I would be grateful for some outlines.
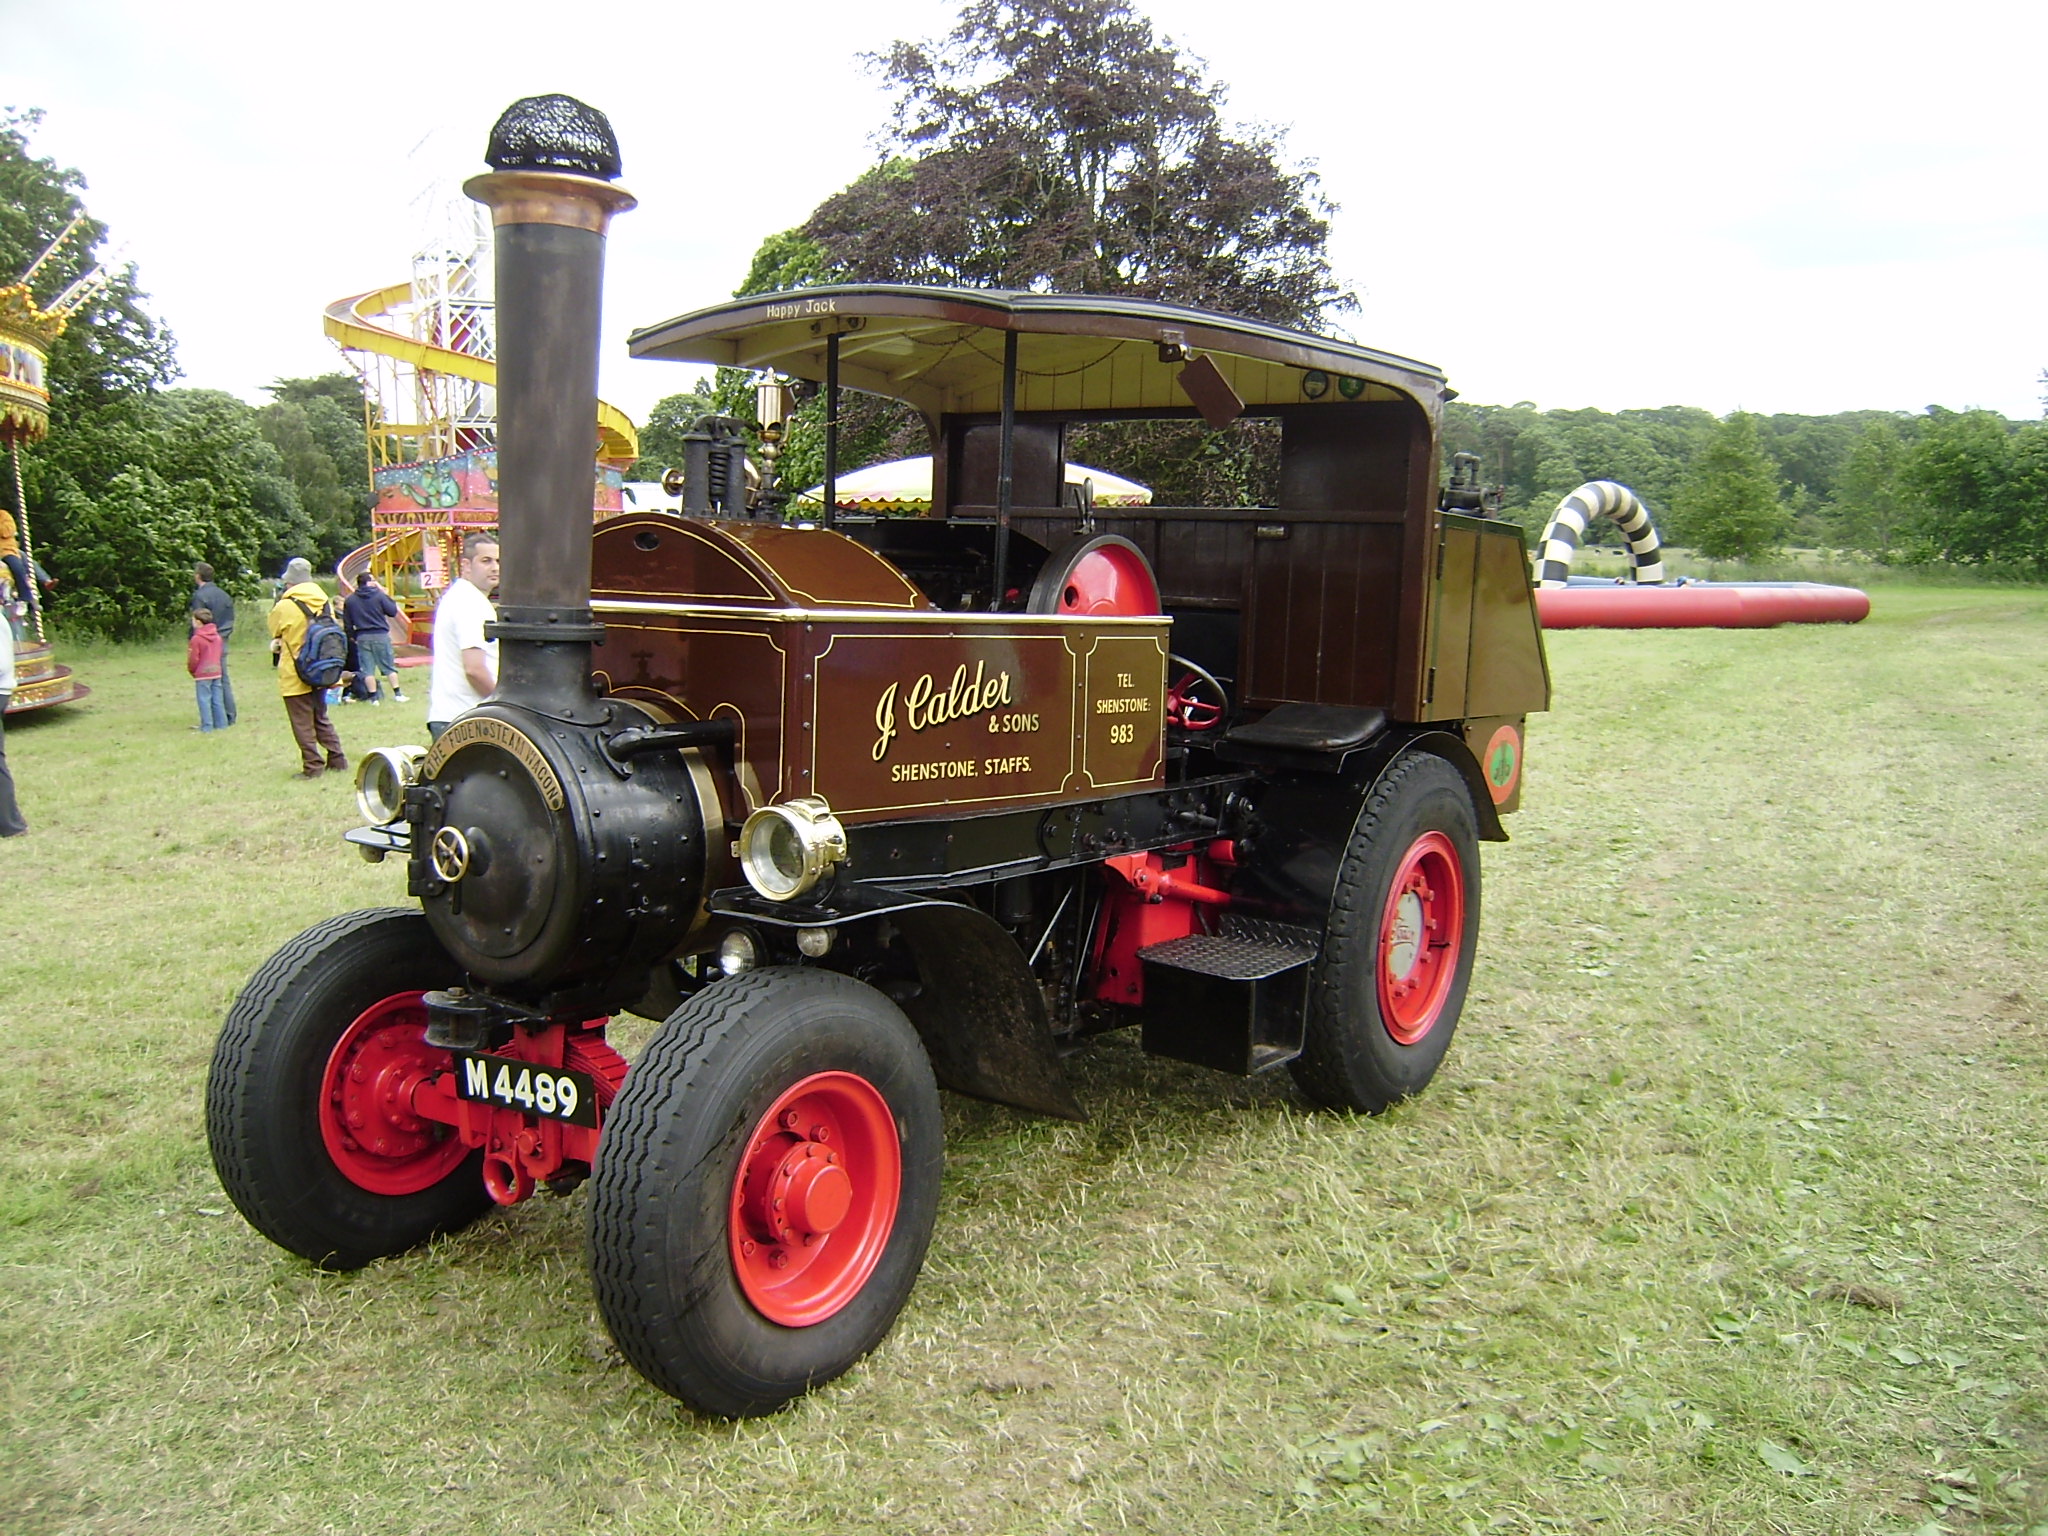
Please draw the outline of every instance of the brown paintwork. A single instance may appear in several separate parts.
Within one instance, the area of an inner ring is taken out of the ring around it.
[[[802,703],[816,723],[794,793],[819,792],[844,819],[955,814],[977,809],[1028,805],[1163,782],[1163,692],[1168,623],[1009,617],[988,623],[928,622],[909,626],[850,621],[838,614],[805,626],[810,696]]]
[[[838,336],[841,383],[907,401],[925,413],[934,437],[934,520],[959,524],[960,544],[901,544],[930,558],[931,597],[958,604],[969,585],[939,555],[987,550],[998,494],[1003,333],[1017,337],[1017,416],[1012,448],[1011,528],[1042,548],[1057,548],[1081,528],[1075,509],[1058,503],[1069,422],[1194,416],[1178,378],[1191,355],[1214,363],[1216,380],[1282,429],[1275,507],[1103,509],[1092,528],[1129,537],[1153,564],[1165,606],[1194,646],[1247,712],[1297,702],[1383,709],[1395,721],[1503,720],[1547,707],[1549,681],[1517,529],[1438,513],[1436,429],[1446,391],[1436,370],[1391,355],[1242,320],[1141,301],[852,285],[741,300],[635,333],[635,354],[765,368],[820,379],[828,338]],[[1003,645],[1052,656],[1053,649],[961,619],[950,632],[891,641],[817,590],[835,578],[804,576],[810,595],[796,602],[834,637],[832,648],[778,631],[780,719],[749,726],[759,744],[789,732],[774,759],[749,750],[763,783],[808,793],[813,772],[830,799],[888,815],[1085,793],[1089,776],[1032,750],[1029,773],[1010,772],[1000,796],[958,732],[938,734],[929,762],[977,763],[953,779],[881,779],[848,756],[819,764],[808,757],[852,732],[872,744],[886,656],[903,690],[920,676],[989,669]],[[751,537],[721,536],[783,593],[803,584],[790,559],[823,543],[772,551]],[[1076,753],[1100,751],[1082,673],[1074,674]],[[685,597],[692,581],[637,577],[616,586]],[[878,575],[858,596],[878,603],[889,584]],[[690,699],[714,677],[676,680]],[[796,739],[808,718],[818,744]]]
[[[1027,806],[1163,782],[1163,694],[1169,621],[960,615],[839,602],[829,607],[726,597],[739,565],[709,557],[747,551],[775,558],[760,571],[774,581],[817,578],[790,556],[793,548],[837,558],[847,547],[886,570],[879,558],[841,538],[790,545],[773,526],[689,523],[657,516],[641,520],[662,536],[655,550],[640,551],[628,529],[596,564],[602,576],[592,605],[606,632],[592,660],[599,689],[650,706],[672,720],[731,719],[739,729],[733,761],[745,803],[734,814],[795,795],[822,794],[844,821],[943,817],[980,809]],[[624,552],[665,558],[672,575],[686,563],[713,578],[711,595],[682,588],[656,599],[636,583],[630,596],[612,562]]]
[[[653,513],[612,518],[596,531],[592,544],[593,597],[617,600],[662,599],[768,608],[872,608],[896,611],[930,610],[931,605],[895,568],[868,549],[830,530],[763,523],[712,523]]]

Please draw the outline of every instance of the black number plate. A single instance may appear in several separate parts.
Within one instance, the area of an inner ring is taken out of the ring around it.
[[[588,1074],[499,1056],[456,1052],[455,1056],[456,1090],[458,1097],[541,1117],[558,1119],[589,1127],[597,1126],[597,1101],[595,1080]]]

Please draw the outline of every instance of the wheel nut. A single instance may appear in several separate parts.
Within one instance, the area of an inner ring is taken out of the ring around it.
[[[794,1109],[785,1111],[781,1118],[781,1122],[784,1128],[793,1131],[797,1128],[800,1118]]]
[[[790,1261],[790,1257],[786,1250],[777,1247],[770,1255],[769,1260],[771,1267],[778,1269],[786,1268]]]

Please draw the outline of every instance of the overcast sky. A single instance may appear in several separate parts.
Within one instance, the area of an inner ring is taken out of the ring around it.
[[[1282,127],[1290,157],[1315,164],[1336,214],[1330,255],[1363,304],[1344,324],[1357,340],[1441,365],[1468,401],[1614,409],[1675,403],[1774,412],[1981,407],[2036,418],[2048,352],[2048,222],[2040,83],[2048,16],[2043,0],[1681,5],[1409,0],[1140,0],[1140,8],[1228,89],[1227,116]],[[610,114],[640,207],[612,227],[602,389],[636,418],[693,377],[687,369],[625,358],[626,331],[727,298],[763,235],[794,225],[869,164],[889,106],[858,55],[945,30],[957,7],[934,0],[787,0],[781,5],[499,3],[466,7],[0,0],[0,103],[47,110],[31,149],[85,173],[89,209],[109,226],[177,340],[187,382],[261,400],[271,379],[332,371],[340,360],[319,326],[327,302],[406,277],[433,193],[480,169],[489,124],[518,95],[566,90]]]

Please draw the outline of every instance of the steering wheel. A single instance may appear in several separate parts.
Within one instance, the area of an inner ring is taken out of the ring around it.
[[[1167,692],[1163,714],[1168,724],[1192,732],[1213,730],[1222,720],[1229,706],[1228,694],[1216,677],[1204,668],[1182,656],[1170,655],[1168,664],[1180,674]]]

